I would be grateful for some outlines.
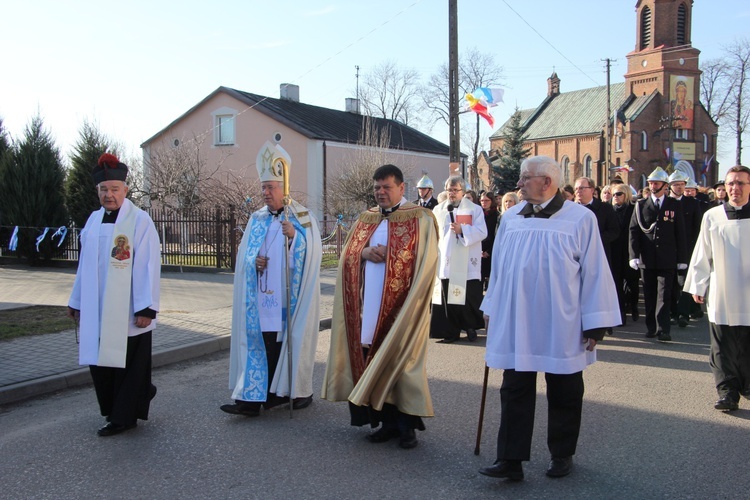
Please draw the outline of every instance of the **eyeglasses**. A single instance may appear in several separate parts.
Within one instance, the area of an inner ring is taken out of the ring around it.
[[[728,187],[734,187],[736,186],[741,188],[748,184],[748,182],[738,181],[727,182],[726,185]]]
[[[524,183],[526,183],[529,179],[536,178],[541,178],[548,177],[545,175],[536,175],[532,176],[524,175],[519,178],[519,182]]]
[[[623,196],[626,194],[623,192],[616,192],[612,194],[615,196]]]
[[[458,193],[463,191],[464,190],[459,188],[457,189],[449,189],[448,192],[453,194]]]

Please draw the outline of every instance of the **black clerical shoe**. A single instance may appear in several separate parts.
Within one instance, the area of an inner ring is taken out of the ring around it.
[[[631,317],[634,322],[639,320],[639,312],[637,308],[638,307],[636,307],[631,310]]]
[[[220,406],[220,409],[226,413],[234,415],[240,415],[250,417],[257,417],[259,414],[259,409],[252,408],[247,405],[233,404],[225,404]]]
[[[149,393],[149,400],[153,400],[155,397],[157,393],[157,388],[156,386],[152,384]]]
[[[400,437],[400,431],[396,428],[387,428],[381,427],[381,428],[370,434],[366,438],[369,442],[374,443],[382,443],[394,438]]]
[[[102,437],[106,437],[113,436],[134,428],[138,425],[136,422],[129,424],[123,425],[110,422],[108,423],[97,431],[98,436]]]
[[[450,344],[455,342],[459,340],[459,337],[448,337],[440,340],[436,343],[446,344]]]
[[[572,455],[568,457],[552,457],[548,468],[545,474],[549,477],[555,478],[564,477],[570,474],[573,468],[573,460]]]
[[[672,340],[671,335],[668,333],[667,333],[662,332],[658,334],[658,336],[657,340],[660,342],[668,342]]]
[[[311,405],[313,399],[312,395],[308,396],[309,397],[295,398],[293,401],[293,409],[296,410],[302,409],[306,408]]]
[[[263,408],[267,410],[285,404],[289,402],[289,396],[280,397],[274,394],[269,394],[267,401],[262,403]]]
[[[400,432],[399,441],[399,447],[406,449],[410,449],[415,448],[418,444],[418,442],[415,431],[414,429],[407,429]]]
[[[682,315],[678,317],[678,326],[682,328],[686,327],[688,324],[688,319],[686,316]]]
[[[734,411],[739,409],[739,405],[738,398],[728,394],[717,401],[714,406],[715,409],[723,411]]]
[[[645,335],[646,338],[653,338],[657,337],[657,333],[655,332],[647,332]]]
[[[466,330],[467,335],[469,343],[470,342],[475,342],[477,339],[477,333],[475,329],[471,328]]]
[[[483,475],[496,478],[507,479],[511,481],[520,481],[524,479],[524,475],[521,460],[500,460],[491,466],[482,468],[478,472]]]

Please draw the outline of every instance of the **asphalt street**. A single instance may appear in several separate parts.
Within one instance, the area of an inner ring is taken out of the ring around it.
[[[582,430],[573,474],[563,479],[547,479],[545,380],[540,375],[537,415],[531,461],[525,464],[526,481],[510,483],[478,475],[477,469],[494,461],[499,412],[499,372],[491,371],[481,455],[473,455],[483,372],[484,336],[476,343],[438,344],[430,340],[428,372],[436,417],[426,420],[427,430],[419,434],[419,447],[402,451],[395,441],[373,445],[364,439],[370,429],[350,427],[346,404],[316,400],[311,407],[295,412],[292,420],[286,407],[274,409],[256,418],[229,416],[217,408],[231,399],[227,385],[228,353],[224,351],[156,369],[153,376],[159,392],[152,406],[151,418],[128,433],[108,438],[96,437],[96,429],[103,424],[91,387],[76,388],[0,407],[0,489],[3,498],[111,498],[430,498],[746,498],[750,481],[747,474],[750,403],[743,399],[740,410],[727,414],[712,409],[716,396],[707,362],[708,344],[705,319],[672,333],[677,340],[665,345],[643,338],[643,321],[618,329],[598,347],[599,361],[585,372],[586,389]],[[329,331],[321,331],[313,384],[319,394],[328,351]]]

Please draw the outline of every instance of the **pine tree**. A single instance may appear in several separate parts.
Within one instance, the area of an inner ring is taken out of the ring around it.
[[[10,149],[10,141],[7,135],[6,131],[4,127],[2,118],[0,118],[0,158],[2,158],[3,154]]]
[[[36,252],[36,239],[45,227],[57,228],[68,224],[67,214],[64,202],[64,184],[65,174],[60,153],[49,133],[43,129],[43,119],[37,115],[25,129],[23,139],[10,152],[5,154],[0,165],[0,210],[3,214],[4,224],[19,226],[18,256],[26,256],[32,265],[42,258],[49,259],[57,248],[57,240],[52,244],[50,231]]]
[[[500,154],[499,160],[500,166],[493,166],[493,183],[497,192],[504,193],[516,190],[520,174],[520,166],[523,160],[530,155],[531,148],[524,148],[524,143],[527,139],[524,133],[521,121],[521,114],[518,108],[516,108],[506,127],[506,132]]]
[[[92,177],[92,171],[102,153],[111,152],[109,140],[94,126],[85,121],[79,132],[79,138],[75,145],[73,154],[71,156],[71,168],[68,173],[65,186],[67,206],[71,219],[78,228],[83,228],[90,214],[101,206],[96,191],[96,186]]]

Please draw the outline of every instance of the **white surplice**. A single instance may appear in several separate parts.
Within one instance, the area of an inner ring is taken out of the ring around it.
[[[483,209],[464,197],[458,206],[453,209],[454,218],[460,216],[471,216],[471,224],[462,224],[462,235],[457,236],[450,229],[450,213],[447,209],[449,200],[440,203],[432,210],[438,223],[439,237],[439,252],[438,279],[450,279],[453,249],[456,244],[468,248],[468,262],[461,264],[466,265],[467,280],[481,279],[481,242],[486,238],[488,233],[484,217]]]
[[[582,331],[619,325],[621,319],[616,291],[598,231],[596,216],[588,208],[566,201],[561,209],[549,218],[527,218],[517,215],[526,203],[514,206],[503,214],[493,249],[491,274],[487,292],[480,309],[490,317],[487,335],[486,363],[491,368],[566,374],[578,372],[596,360],[595,351],[586,351]]]
[[[728,219],[723,204],[709,210],[704,214],[698,239],[694,248],[683,289],[686,293],[705,297],[708,290],[707,309],[709,321],[715,324],[733,326],[750,326],[750,247],[750,219],[734,220]]]
[[[68,304],[71,308],[81,310],[79,357],[79,365],[96,365],[98,361],[99,339],[101,323],[107,321],[107,312],[102,310],[103,299],[113,241],[114,224],[101,224],[105,211],[102,207],[91,214],[81,234],[81,252],[78,269]],[[125,217],[130,211],[136,211],[135,234],[130,250],[133,258],[132,273],[132,284],[129,304],[127,336],[133,336],[153,330],[156,325],[155,318],[147,328],[137,328],[134,323],[134,313],[150,307],[154,311],[159,311],[160,245],[158,235],[153,222],[147,213],[134,206],[129,200],[125,199],[118,213],[118,218]]]

